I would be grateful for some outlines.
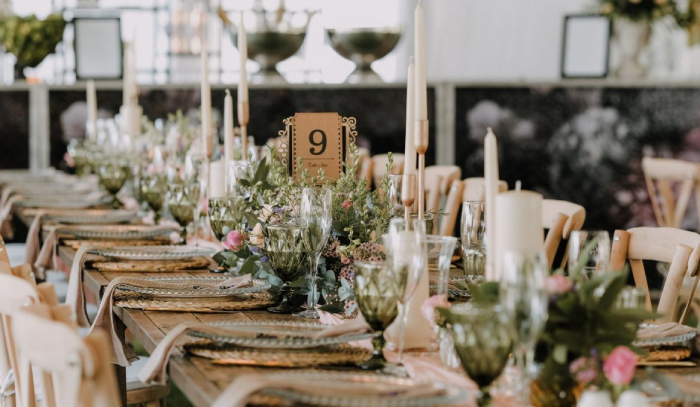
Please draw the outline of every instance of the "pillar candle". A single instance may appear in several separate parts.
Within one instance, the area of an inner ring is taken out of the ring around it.
[[[95,84],[93,80],[89,80],[87,83],[86,97],[87,103],[87,123],[86,134],[90,141],[95,142],[97,134],[97,108],[96,93]]]
[[[211,93],[208,74],[209,76],[208,46],[204,38],[201,53],[201,69],[202,73],[201,90],[201,127],[202,145],[203,153],[208,155],[209,153],[211,142]]]
[[[414,81],[415,77],[415,73],[413,57],[411,57],[408,68],[407,87],[406,124],[404,163],[404,174],[407,175],[416,173],[416,151],[414,141],[415,112],[414,108],[415,102],[415,98],[414,91],[415,85]]]
[[[218,198],[226,196],[226,191],[225,170],[224,161],[219,160],[210,163],[209,174],[210,179],[209,180],[209,198]]]
[[[224,156],[225,158],[224,167],[228,168],[230,163],[233,159],[234,149],[234,128],[233,107],[232,98],[229,90],[227,88],[224,103]]]
[[[513,251],[528,255],[534,255],[544,249],[544,230],[542,224],[542,195],[535,192],[522,190],[504,192],[497,195],[495,208],[496,222],[495,230],[498,238],[495,244],[495,256],[492,260],[495,267],[495,280],[500,279],[500,269],[503,256],[506,252]],[[487,228],[487,234],[491,233]]]
[[[415,36],[414,40],[415,52],[415,95],[416,99],[415,106],[415,120],[428,120],[427,109],[427,89],[426,72],[425,49],[424,19],[423,14],[423,10],[419,2],[415,9],[414,17],[415,29]]]
[[[498,157],[497,140],[495,135],[489,127],[484,143],[484,164],[485,186],[485,220],[486,236],[487,240],[486,245],[487,252],[486,261],[486,280],[493,281],[497,279],[496,270],[494,261],[496,257],[496,242],[497,236],[496,223],[496,197],[498,193],[499,176]]]

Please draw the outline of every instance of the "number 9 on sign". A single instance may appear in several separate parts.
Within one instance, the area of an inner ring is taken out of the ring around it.
[[[314,129],[309,135],[309,141],[312,146],[309,151],[313,155],[320,155],[324,153],[327,147],[327,137],[325,132],[319,129]],[[319,137],[315,135],[320,133],[320,141],[316,141]],[[318,149],[315,147],[321,147]]]

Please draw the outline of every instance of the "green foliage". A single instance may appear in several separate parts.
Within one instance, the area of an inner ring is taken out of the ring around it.
[[[57,45],[63,38],[63,33],[66,23],[60,13],[48,15],[45,20],[40,20],[34,15],[23,17],[14,15],[0,21],[0,42],[8,51],[16,56],[18,65],[24,67],[35,67],[43,61],[45,57],[54,52]]]
[[[663,1],[655,0],[600,0],[600,12],[604,15],[613,18],[627,18],[634,21],[653,20],[669,16],[673,16],[680,24],[689,18],[689,14],[682,13],[679,9],[676,0],[667,0]]]

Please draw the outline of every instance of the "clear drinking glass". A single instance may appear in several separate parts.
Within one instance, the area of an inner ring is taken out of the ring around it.
[[[228,231],[233,230],[242,222],[242,215],[237,208],[237,198],[209,198],[208,214],[212,230],[218,241],[221,241],[226,235]]]
[[[119,209],[121,206],[121,202],[118,198],[117,195],[126,182],[130,174],[130,169],[127,163],[124,159],[114,158],[116,159],[106,159],[97,164],[97,173],[100,184],[112,195],[111,209]]]
[[[413,231],[405,231],[405,221],[401,230],[401,222],[394,222],[394,228],[390,227],[389,233],[383,236],[387,258],[388,267],[397,270],[408,270],[409,274],[405,291],[399,302],[399,311],[401,316],[399,328],[399,364],[403,364],[403,353],[405,346],[405,330],[407,323],[409,307],[414,293],[426,268],[427,247],[426,242],[426,220],[414,220],[413,225]]]
[[[402,185],[402,175],[395,174],[391,174],[389,177],[389,187],[387,193],[389,198],[389,202],[391,206],[392,215],[398,217],[403,215],[404,209],[401,197]]]
[[[516,387],[523,401],[529,400],[528,390],[530,381],[536,374],[536,368],[534,364],[534,350],[538,338],[544,328],[548,315],[547,309],[548,301],[548,296],[544,288],[544,282],[549,273],[546,255],[542,252],[532,255],[528,255],[517,252],[506,252],[503,256],[499,298],[512,323],[512,331],[516,366],[520,366],[520,378],[519,383]]]
[[[251,162],[247,161],[231,161],[227,170],[226,192],[229,197],[249,198],[250,194],[249,189],[240,181],[244,180],[248,180],[252,177]]]
[[[427,248],[427,264],[429,273],[430,291],[430,295],[448,295],[449,275],[451,266],[452,256],[457,243],[457,238],[444,236],[432,235],[428,235],[425,237]]]
[[[187,236],[187,226],[195,220],[195,212],[200,196],[199,184],[191,182],[183,182],[179,183],[171,184],[169,188],[168,206],[171,214],[181,227],[181,238],[185,243]]]
[[[168,186],[165,175],[161,174],[152,174],[150,175],[142,175],[140,182],[141,195],[148,204],[150,208],[154,211],[154,222],[157,224],[161,218],[165,198],[168,188]]]
[[[478,282],[484,279],[485,271],[486,245],[485,216],[485,203],[482,201],[467,201],[462,204],[461,229],[461,241],[463,253],[463,263],[466,278],[472,282]]]
[[[332,193],[330,189],[322,188],[303,188],[300,207],[300,224],[304,230],[304,246],[309,256],[310,267],[309,274],[310,292],[307,301],[307,310],[293,315],[303,318],[318,319],[319,315],[315,308],[318,299],[316,278],[320,256],[329,236],[332,224]]]
[[[581,270],[588,279],[605,273],[609,271],[609,267],[611,244],[608,231],[597,230],[591,231],[572,231],[569,241],[569,249],[568,268],[569,274],[573,273],[579,263],[583,262]],[[586,260],[584,256],[588,256]]]
[[[195,204],[194,221],[194,230],[195,246],[198,246],[199,240],[200,215],[206,204],[207,193],[209,180],[209,160],[207,155],[203,153],[188,153],[185,159],[185,169],[184,173],[186,181],[190,183],[198,183],[200,192],[199,199]]]
[[[276,224],[267,226],[267,235],[265,241],[265,249],[271,266],[275,273],[283,282],[280,292],[282,299],[279,305],[268,308],[268,311],[274,313],[289,314],[301,311],[301,307],[292,303],[292,294],[288,284],[296,279],[303,271],[302,266],[306,260],[303,235],[305,231],[301,226],[292,224]]]

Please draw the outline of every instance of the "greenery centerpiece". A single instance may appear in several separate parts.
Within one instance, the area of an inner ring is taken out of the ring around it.
[[[582,270],[588,256],[583,256],[569,276],[565,276],[563,270],[556,270],[545,280],[545,288],[549,295],[548,319],[537,345],[536,360],[542,364],[542,369],[530,386],[530,402],[536,406],[573,406],[584,389],[590,388],[609,391],[616,398],[632,381],[636,366],[637,355],[644,355],[644,350],[633,346],[639,324],[645,320],[655,318],[656,314],[641,309],[619,309],[615,302],[626,284],[628,271],[612,272],[587,280]],[[488,282],[471,288],[474,303],[497,305],[499,301],[499,282]],[[433,317],[437,325],[448,329],[460,317],[451,313],[448,302],[432,299],[436,312],[424,312]],[[592,247],[589,243],[586,253],[590,252]]]
[[[243,219],[235,229],[225,231],[226,236],[222,241],[226,249],[216,254],[215,259],[221,266],[236,274],[251,274],[256,278],[267,279],[277,291],[285,284],[286,301],[293,303],[303,303],[311,291],[311,284],[316,284],[323,310],[349,315],[356,311],[353,289],[354,261],[374,261],[384,259],[379,239],[386,229],[392,216],[388,195],[369,190],[366,180],[356,177],[358,161],[357,147],[351,142],[349,155],[345,163],[345,172],[336,180],[326,178],[322,170],[315,176],[311,176],[308,170],[304,169],[301,160],[296,163],[300,176],[296,179],[290,176],[286,168],[272,151],[270,156],[253,165],[248,178],[242,178],[238,181],[246,193],[239,206]],[[324,184],[326,188],[331,189],[333,196],[333,220],[331,234],[322,255],[317,280],[311,282],[302,271],[294,281],[284,283],[272,267],[265,243],[268,236],[268,225],[295,223],[299,206],[301,191],[304,187]],[[381,183],[379,190],[388,190],[389,178],[386,174]],[[388,170],[393,166],[393,160],[389,157]]]
[[[24,79],[24,68],[37,66],[49,55],[54,52],[58,43],[62,41],[66,22],[60,13],[48,15],[43,21],[34,15],[22,17],[14,15],[0,21],[0,44],[4,45],[5,49],[16,56],[17,60],[15,68],[15,79]]]

